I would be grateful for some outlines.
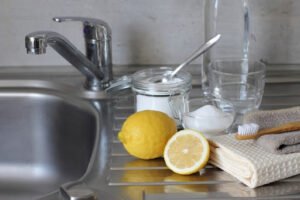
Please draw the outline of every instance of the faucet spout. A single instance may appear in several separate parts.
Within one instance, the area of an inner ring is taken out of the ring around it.
[[[72,43],[59,33],[48,31],[39,31],[28,34],[25,38],[25,44],[28,54],[34,54],[36,55],[41,54],[45,54],[47,46],[49,45],[58,53],[81,72],[87,79],[85,87],[89,90],[93,90],[95,91],[103,89],[103,84],[101,83],[104,78],[104,74],[99,70],[97,66],[85,57],[85,55],[80,52]]]

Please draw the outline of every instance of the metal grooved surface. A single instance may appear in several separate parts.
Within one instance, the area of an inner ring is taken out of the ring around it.
[[[230,175],[210,165],[198,173],[188,176],[184,176],[178,175],[168,170],[162,158],[147,161],[136,159],[128,154],[118,139],[117,135],[123,123],[128,116],[134,112],[133,101],[133,97],[131,93],[127,96],[123,96],[116,99],[114,107],[114,119],[113,138],[111,142],[110,167],[109,173],[107,179],[109,186],[120,189],[123,198],[133,200],[139,200],[143,199],[147,200],[170,199],[230,199],[243,197],[257,199],[296,199],[300,198],[300,175],[255,189],[251,189],[240,183]],[[289,84],[285,87],[281,84],[267,84],[264,98],[260,109],[275,109],[294,106],[298,105],[300,101],[300,94],[297,89],[300,84]],[[200,88],[196,86],[192,89],[191,97],[197,97],[200,93]]]

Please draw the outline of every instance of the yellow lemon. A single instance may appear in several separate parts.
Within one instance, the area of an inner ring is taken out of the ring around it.
[[[165,145],[169,139],[176,131],[176,124],[174,120],[164,113],[157,111],[147,110],[145,111],[137,112],[128,117],[124,123],[121,130],[118,135],[119,139],[123,144],[128,153],[138,158],[145,159],[152,159],[160,157],[163,155]]]
[[[206,138],[200,133],[193,130],[183,130],[178,132],[174,135],[172,137],[168,142],[165,148],[164,153],[164,157],[167,167],[176,173],[185,175],[194,173],[198,171],[204,167],[208,161],[209,157],[210,150],[208,142]]]

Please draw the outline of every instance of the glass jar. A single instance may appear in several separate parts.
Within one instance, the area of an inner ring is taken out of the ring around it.
[[[183,105],[187,99],[192,86],[192,78],[190,73],[183,71],[178,72],[176,76],[171,80],[167,82],[159,82],[160,79],[169,74],[174,70],[170,67],[160,67],[158,68],[152,68],[138,71],[132,75],[132,89],[135,94],[135,107],[136,111],[150,110],[154,110],[163,112],[172,117],[176,120],[179,117],[177,108],[175,111],[173,106],[177,105]]]

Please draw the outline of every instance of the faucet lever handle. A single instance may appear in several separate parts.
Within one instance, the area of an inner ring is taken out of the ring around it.
[[[112,67],[112,63],[111,31],[110,26],[104,21],[99,19],[79,17],[72,17],[66,16],[68,17],[55,17],[52,19],[56,22],[78,21],[83,23],[83,32],[85,40],[86,46],[86,57],[93,63],[98,67],[98,70],[102,71],[104,75],[102,82],[108,85],[109,81],[113,79]]]
[[[95,40],[110,40],[111,38],[111,29],[109,25],[104,21],[99,19],[90,18],[80,17],[67,16],[63,17],[54,17],[52,21],[59,22],[78,21],[83,23],[84,29],[84,36],[87,42],[89,41],[91,42],[95,42]]]

